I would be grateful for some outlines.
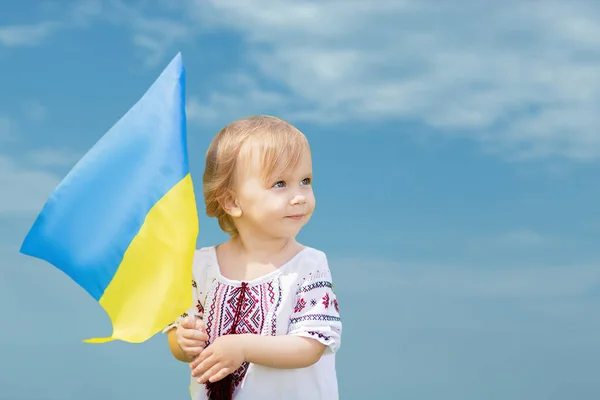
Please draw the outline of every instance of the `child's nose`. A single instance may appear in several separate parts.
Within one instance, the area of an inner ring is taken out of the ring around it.
[[[304,195],[299,194],[295,196],[294,196],[292,200],[291,204],[301,204],[305,203],[306,199]]]

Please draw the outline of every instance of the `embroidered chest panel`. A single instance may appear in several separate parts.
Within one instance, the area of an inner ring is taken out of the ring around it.
[[[204,310],[206,327],[210,343],[217,337],[228,334],[242,334],[246,333],[272,335],[276,335],[276,315],[281,302],[281,288],[279,279],[250,286],[243,282],[241,286],[234,286],[223,283],[217,280],[213,281],[212,287],[207,296]]]

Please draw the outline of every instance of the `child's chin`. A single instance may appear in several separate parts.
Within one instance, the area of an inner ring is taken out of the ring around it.
[[[294,238],[300,233],[301,229],[303,226],[303,224],[298,224],[298,226],[293,228],[294,229],[286,229],[281,231],[280,233],[280,237],[293,238]]]

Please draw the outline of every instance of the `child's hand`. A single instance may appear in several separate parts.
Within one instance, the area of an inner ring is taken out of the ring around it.
[[[208,381],[213,382],[219,381],[239,368],[245,360],[245,348],[244,335],[236,335],[232,334],[219,337],[198,356],[190,365],[193,377],[199,377],[198,382],[202,384]]]
[[[182,351],[189,360],[193,359],[201,353],[205,346],[206,341],[208,341],[208,336],[206,332],[205,326],[203,321],[192,316],[188,316],[181,320],[176,331],[177,342]]]

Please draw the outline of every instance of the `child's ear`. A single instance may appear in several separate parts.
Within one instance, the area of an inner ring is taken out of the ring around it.
[[[242,210],[237,201],[235,193],[231,190],[229,190],[226,196],[221,205],[225,212],[234,218],[238,218],[242,216]]]

